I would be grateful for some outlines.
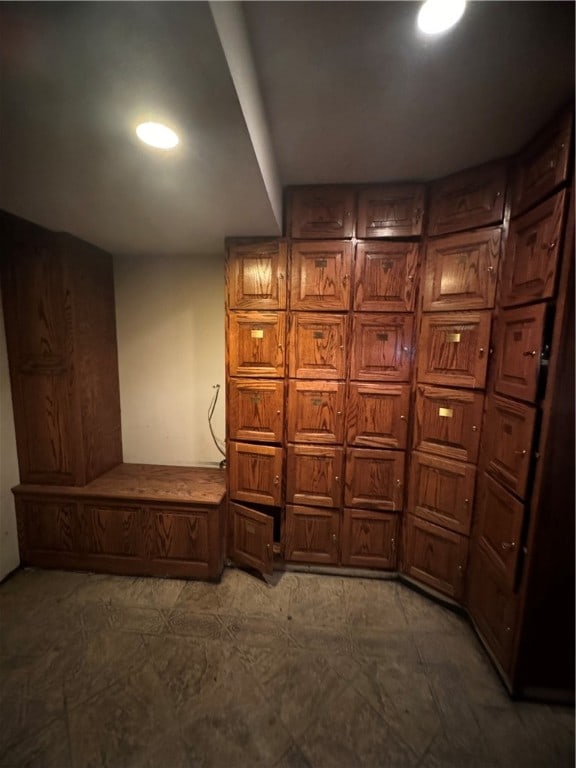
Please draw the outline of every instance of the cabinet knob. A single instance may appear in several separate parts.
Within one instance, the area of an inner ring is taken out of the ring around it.
[[[409,347],[407,346],[403,346],[403,351],[405,352],[409,352]]]
[[[399,488],[402,484],[400,479],[396,479],[396,484]]]
[[[333,532],[332,537],[333,543],[336,544],[337,540],[336,534],[334,533]]]
[[[334,478],[335,482],[339,482],[339,476],[335,476]]]
[[[410,282],[413,282],[415,278],[414,274],[409,274],[407,278]]]
[[[551,250],[555,248],[557,243],[555,242],[557,241],[553,241],[549,243],[543,243],[542,246],[542,250]]]
[[[483,347],[480,347],[479,350],[479,357],[483,357],[485,351]]]
[[[392,551],[395,551],[395,546],[396,546],[394,538],[391,538],[391,547]]]
[[[501,544],[501,548],[506,551],[507,550],[513,550],[516,548],[516,544],[513,540],[512,542],[502,542]]]
[[[274,485],[278,485],[280,481],[279,475],[275,475],[274,480]]]
[[[464,504],[469,504],[469,499],[467,498],[464,499]]]
[[[404,415],[400,415],[400,419],[404,421],[406,421],[406,417]]]
[[[276,412],[277,415],[281,415],[281,410],[278,409]]]
[[[345,285],[349,279],[349,275],[348,274],[344,274],[342,280],[342,281]]]
[[[494,267],[495,266],[491,265],[487,267],[488,274],[489,273],[493,273],[494,271]]]
[[[524,456],[527,454],[527,450],[523,449],[525,450],[522,450],[514,451],[514,454],[517,455]]]
[[[282,280],[284,279],[284,275],[283,273],[279,273],[278,277],[281,281]]]
[[[340,416],[342,415],[342,411],[338,411],[337,410],[336,415]]]
[[[528,357],[535,357],[537,353],[536,350],[531,350],[533,351],[525,351],[523,354],[523,356]]]
[[[477,431],[478,427],[475,425],[472,426],[472,431],[475,432]]]

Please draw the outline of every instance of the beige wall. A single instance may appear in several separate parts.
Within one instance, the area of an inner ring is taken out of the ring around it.
[[[213,423],[217,435],[222,441],[225,433],[224,352],[224,254],[202,260],[183,257],[119,258],[115,259],[115,282],[124,461],[181,465],[217,463],[222,459],[210,436],[207,420],[208,409],[216,384],[222,385]]]
[[[19,482],[13,413],[7,358],[3,313],[0,304],[0,580],[18,566],[20,561],[18,549],[14,499],[10,489]]]

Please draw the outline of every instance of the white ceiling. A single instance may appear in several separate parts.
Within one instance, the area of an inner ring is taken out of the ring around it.
[[[427,180],[516,151],[559,108],[574,97],[574,2],[470,1],[461,25],[437,39],[425,39],[414,30],[418,2],[132,2],[0,3],[0,207],[52,229],[69,231],[118,255],[187,255],[205,257],[222,252],[224,236],[280,234],[282,187],[295,183]],[[165,119],[181,133],[182,145],[171,155],[146,148],[133,137],[133,126],[146,116]]]

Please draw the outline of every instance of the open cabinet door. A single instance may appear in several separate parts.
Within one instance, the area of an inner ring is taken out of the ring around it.
[[[230,548],[230,557],[236,564],[250,567],[263,574],[270,575],[273,571],[273,540],[274,522],[273,517],[233,502],[229,503],[229,519],[232,525]]]

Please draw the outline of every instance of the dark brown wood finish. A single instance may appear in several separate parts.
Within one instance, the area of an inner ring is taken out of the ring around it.
[[[399,524],[398,514],[344,508],[343,517],[342,552],[342,565],[365,568],[394,569],[397,564],[397,547]]]
[[[288,445],[287,452],[287,487],[286,498],[287,502],[298,505],[338,508],[341,504],[342,497],[344,452],[342,447],[332,446],[300,445]]]
[[[425,189],[424,185],[410,184],[373,186],[361,189],[358,195],[358,222],[356,236],[360,238],[407,237],[421,235],[424,212]]]
[[[273,570],[273,518],[262,513],[255,511],[248,507],[230,502],[230,516],[233,529],[232,540],[231,557],[236,563],[250,567],[262,573],[271,574]]]
[[[282,502],[282,488],[283,448],[276,446],[248,443],[232,442],[229,446],[228,457],[230,498],[236,501],[246,502],[271,506],[280,506]]]
[[[313,563],[331,565],[337,564],[339,560],[340,524],[340,514],[338,510],[302,506],[287,504],[286,509],[285,548],[284,555],[287,561]]]
[[[294,310],[311,310],[346,311],[350,306],[350,301],[352,278],[352,244],[348,241],[331,241],[292,242],[291,249],[290,307]]]
[[[229,380],[228,399],[228,430],[229,439],[271,443],[281,443],[284,425],[284,405],[285,401],[284,382],[279,380],[231,379]]]
[[[291,314],[289,336],[289,374],[291,378],[320,379],[346,379],[347,316],[343,314],[319,314],[299,312]]]
[[[395,449],[407,449],[408,426],[410,407],[410,384],[363,383],[350,382],[348,389],[347,412],[347,441],[349,446]]]
[[[418,273],[419,243],[409,242],[359,242],[356,247],[355,277],[354,286],[354,310],[359,311],[411,312],[414,308]]]
[[[541,356],[544,346],[544,333],[547,308],[546,304],[541,303],[515,309],[503,310],[500,314],[495,336],[495,349],[496,363],[494,387],[498,393],[529,402],[535,402],[538,390],[538,385],[541,366]]]
[[[285,353],[286,315],[282,312],[257,312],[229,312],[228,317],[228,349],[229,375],[241,377],[283,377],[285,372]]]
[[[411,363],[413,355],[413,318],[409,315],[402,315],[375,313],[354,313],[352,319],[351,365],[350,375],[351,379],[369,381],[411,381]]]
[[[229,241],[226,264],[227,307],[231,310],[277,310],[286,308],[287,294],[287,245],[285,241],[276,239],[265,241]]]
[[[488,309],[494,306],[502,230],[497,227],[473,232],[468,232],[429,241],[426,250],[422,310],[429,311]]]
[[[403,451],[384,450],[361,448],[348,448],[346,455],[345,505],[349,507],[397,512],[403,510],[404,488],[405,455]]]
[[[287,440],[291,442],[330,444],[342,444],[344,440],[345,426],[345,383],[335,381],[289,380]]]
[[[324,186],[292,187],[287,198],[287,230],[292,238],[350,238],[355,234],[356,190],[352,187],[328,185]]]

